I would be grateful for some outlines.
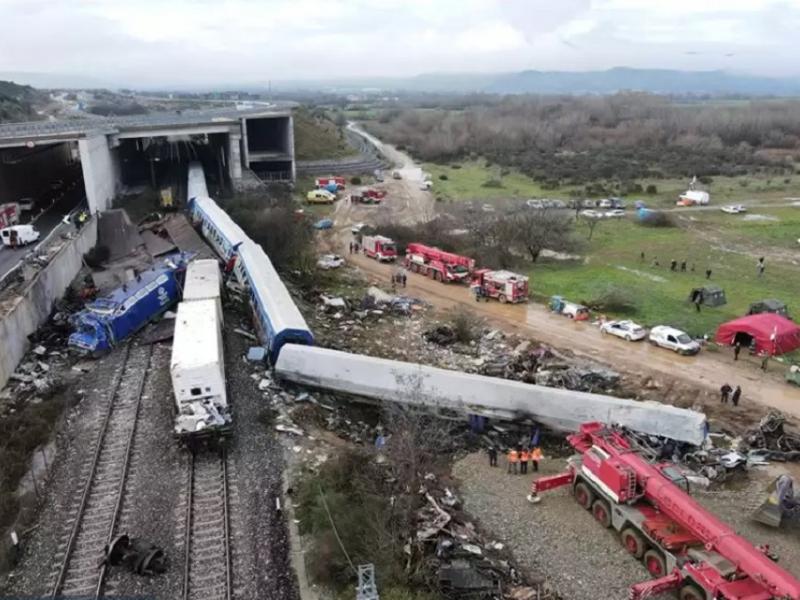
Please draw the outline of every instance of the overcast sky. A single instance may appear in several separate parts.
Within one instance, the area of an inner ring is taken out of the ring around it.
[[[592,70],[620,66],[692,69],[723,69],[735,72],[775,76],[800,75],[797,40],[800,24],[800,0],[146,0],[0,0],[0,71],[71,74],[95,78],[106,83],[131,86],[200,85],[369,76],[404,76],[434,72],[508,71],[526,69],[555,70]]]

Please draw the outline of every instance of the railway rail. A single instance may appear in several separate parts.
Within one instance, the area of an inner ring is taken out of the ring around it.
[[[121,511],[129,472],[131,453],[136,432],[143,389],[150,366],[152,346],[133,347],[130,343],[125,346],[124,357],[116,379],[113,383],[94,449],[84,466],[84,485],[71,525],[51,597],[78,596],[85,598],[102,598],[106,567],[102,562],[105,546],[113,539]]]
[[[188,461],[188,493],[185,522],[185,558],[182,600],[231,600],[233,593],[232,560],[231,553],[227,450],[223,446],[220,450],[191,452]]]

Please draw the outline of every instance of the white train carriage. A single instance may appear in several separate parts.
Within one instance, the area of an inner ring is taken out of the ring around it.
[[[200,433],[227,433],[232,422],[227,400],[223,344],[220,318],[216,300],[209,298],[180,303],[176,317],[170,371],[176,406],[175,433],[180,437],[190,437]]]
[[[203,236],[211,245],[224,262],[227,270],[233,267],[236,257],[236,251],[242,242],[249,239],[245,233],[215,201],[208,196],[203,173],[199,163],[194,163],[190,166],[187,186],[188,208],[191,219],[194,226],[199,226]],[[204,190],[207,192],[204,196],[191,194]]]
[[[239,258],[234,269],[235,274],[239,280],[248,290],[259,334],[267,350],[270,361],[274,364],[283,345],[287,343],[306,345],[314,345],[314,338],[308,326],[270,260],[261,247],[248,239],[239,249]]]
[[[217,312],[221,323],[223,322],[221,300],[221,285],[222,281],[218,261],[213,259],[201,259],[190,262],[186,271],[183,295],[183,302],[189,302],[199,300],[214,300],[217,306]]]
[[[192,199],[200,197],[205,198],[209,196],[203,168],[200,162],[191,162],[188,168],[187,193],[187,199],[190,203]]]

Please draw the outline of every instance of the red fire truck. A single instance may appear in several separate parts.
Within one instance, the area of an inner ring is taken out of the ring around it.
[[[391,239],[384,236],[377,235],[373,236],[363,236],[362,241],[362,246],[364,254],[379,261],[385,261],[389,262],[394,261],[397,257],[397,251],[395,242]]]
[[[351,194],[351,202],[365,204],[380,204],[386,196],[387,192],[382,190],[366,189],[359,192]]]
[[[476,300],[494,298],[503,303],[509,302],[513,303],[528,302],[529,278],[519,274],[504,270],[494,271],[487,269],[480,269],[473,272],[470,287],[475,296]]]
[[[344,177],[336,176],[331,176],[329,177],[322,177],[316,178],[315,182],[317,189],[327,189],[330,184],[335,184],[338,190],[345,190],[346,181]]]
[[[432,247],[417,243],[410,243],[407,247],[405,259],[405,266],[408,270],[428,276],[443,283],[454,282],[468,282],[471,273],[475,265],[474,259],[468,257],[446,252],[438,248]]]
[[[569,485],[579,505],[592,513],[601,526],[618,531],[623,547],[633,556],[643,562],[653,579],[631,586],[629,600],[639,600],[676,589],[680,600],[800,600],[800,581],[778,566],[767,547],[755,547],[703,507],[688,494],[688,481],[672,463],[652,463],[636,452],[635,445],[621,432],[599,423],[585,423],[578,433],[568,436],[568,441],[578,454],[568,460],[568,469],[562,474],[542,477],[533,482],[529,501],[539,502],[538,492]]]
[[[20,211],[17,203],[12,202],[10,203],[6,203],[0,204],[0,229],[12,226],[18,224]]]

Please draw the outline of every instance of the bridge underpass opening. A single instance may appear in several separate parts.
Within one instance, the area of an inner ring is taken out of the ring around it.
[[[228,134],[217,133],[133,138],[120,140],[119,153],[122,184],[130,189],[145,187],[150,188],[157,193],[166,188],[172,188],[173,198],[181,199],[185,188],[185,181],[189,163],[198,161],[203,164],[210,189],[223,189],[227,184],[227,156]]]
[[[79,205],[86,198],[77,145],[74,141],[58,143],[0,149],[0,204],[23,201],[24,207],[30,206],[31,210],[23,210],[21,221],[26,222],[37,217],[43,218],[42,212],[51,215],[56,222]]]
[[[275,181],[284,181],[293,179],[293,166],[294,156],[292,126],[291,116],[278,116],[276,117],[264,117],[244,119],[245,144],[245,163],[263,179]]]

